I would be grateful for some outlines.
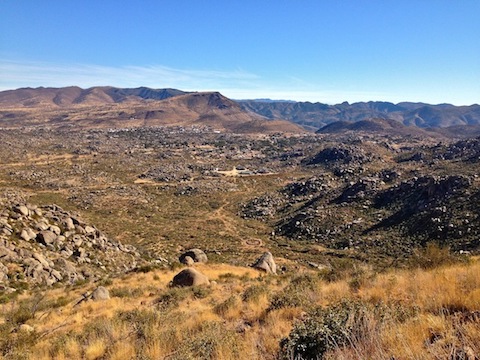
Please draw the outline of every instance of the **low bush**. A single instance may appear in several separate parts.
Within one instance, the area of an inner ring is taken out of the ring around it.
[[[288,307],[302,307],[307,309],[311,306],[313,297],[315,297],[315,293],[319,290],[319,279],[316,275],[306,274],[305,275],[301,275],[293,279],[287,287],[282,291],[274,295],[270,303],[268,311]]]
[[[296,324],[287,338],[282,339],[280,346],[280,352],[279,357],[284,360],[299,359],[310,359],[315,360],[323,358],[326,352],[335,348],[348,344],[351,339],[362,337],[357,333],[363,329],[362,323],[372,317],[380,317],[375,308],[368,304],[356,301],[344,301],[344,302],[330,306],[326,308],[317,308],[303,321]]]

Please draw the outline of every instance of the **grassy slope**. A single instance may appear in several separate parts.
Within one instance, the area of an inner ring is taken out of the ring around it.
[[[480,324],[478,320],[478,310],[480,306],[480,263],[473,261],[468,264],[441,267],[431,270],[392,271],[377,275],[365,271],[357,276],[358,282],[351,279],[328,282],[316,273],[310,272],[288,276],[264,276],[248,268],[219,264],[198,265],[198,269],[217,282],[209,287],[189,289],[172,289],[167,286],[176,271],[156,271],[139,274],[133,274],[105,282],[113,298],[104,302],[85,302],[77,306],[72,306],[82,293],[92,289],[92,285],[79,286],[66,291],[58,289],[39,294],[27,294],[15,303],[2,305],[2,321],[11,321],[1,326],[5,334],[16,323],[24,321],[35,328],[35,336],[31,337],[22,332],[8,335],[9,343],[3,338],[0,349],[4,355],[20,357],[24,354],[36,359],[64,358],[109,359],[141,358],[152,359],[166,358],[177,359],[273,359],[278,355],[280,340],[288,335],[294,324],[305,318],[312,309],[346,301],[359,301],[365,304],[384,306],[396,315],[379,323],[373,316],[362,326],[362,337],[351,337],[349,346],[333,348],[326,355],[336,358],[357,359],[365,358],[428,359],[443,358],[455,349],[469,348],[478,353],[480,341]],[[22,317],[26,309],[35,309],[35,315]]]

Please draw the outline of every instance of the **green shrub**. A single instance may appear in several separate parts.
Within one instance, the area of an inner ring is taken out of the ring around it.
[[[364,303],[353,301],[348,302],[344,302],[325,308],[319,308],[312,312],[309,317],[305,320],[296,324],[290,333],[288,337],[283,339],[280,344],[280,358],[285,360],[294,359],[322,359],[327,351],[349,344],[350,339],[354,338],[358,338],[362,335],[357,333],[362,330],[362,322],[369,318],[370,315],[375,315],[375,309],[370,305]]]
[[[264,295],[268,295],[269,291],[267,287],[266,286],[258,285],[253,285],[246,289],[242,295],[242,301],[247,302],[252,302],[257,303],[262,296]]]
[[[33,297],[35,298],[23,300],[16,306],[12,305],[12,309],[4,314],[4,318],[6,323],[14,326],[20,325],[25,323],[29,320],[34,318],[37,310],[39,309],[42,298]]]
[[[180,288],[176,287],[168,289],[165,293],[161,294],[156,303],[160,308],[165,309],[175,307],[179,305],[181,301],[185,300],[187,297],[191,295],[191,290],[188,288]]]
[[[281,292],[274,295],[270,303],[268,311],[288,307],[302,307],[307,308],[311,306],[312,302],[312,298],[318,289],[319,283],[319,279],[317,276],[306,274],[294,278],[286,288]]]
[[[202,299],[207,297],[208,296],[212,293],[212,289],[210,287],[200,286],[196,286],[190,289],[192,293],[194,298],[198,299]]]
[[[131,270],[131,272],[138,273],[148,273],[152,271],[156,270],[160,267],[150,264],[146,265],[145,265],[137,267]]]
[[[105,278],[101,280],[101,281],[97,284],[105,287],[107,286],[111,286],[113,284],[113,280],[110,278]]]

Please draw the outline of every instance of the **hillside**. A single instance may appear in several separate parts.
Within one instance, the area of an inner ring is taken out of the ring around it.
[[[213,130],[246,133],[292,132],[297,133],[304,131],[301,127],[290,122],[279,120],[272,121],[254,113],[243,110],[237,103],[216,92],[206,93],[187,93],[171,89],[156,90],[147,88],[123,89],[108,87],[97,87],[84,90],[77,87],[55,89],[51,88],[22,89],[0,92],[0,127],[8,128],[28,126],[45,127],[110,128],[119,128],[149,126],[189,126],[208,127]]]
[[[6,307],[0,316],[0,352],[5,358],[46,360],[51,359],[173,359],[225,360],[276,359],[280,360],[303,359],[456,359],[475,360],[480,350],[480,331],[478,326],[479,278],[480,264],[476,261],[469,264],[444,266],[433,270],[390,271],[383,274],[374,274],[367,268],[359,268],[351,278],[330,278],[327,272],[304,271],[282,276],[263,274],[250,268],[219,264],[198,264],[193,267],[211,279],[210,285],[187,287],[172,287],[168,284],[179,270],[153,270],[131,274],[115,279],[104,279],[101,283],[109,296],[102,299],[79,301],[95,289],[95,284],[82,284],[66,289],[53,289],[42,294],[29,294],[16,304]]]
[[[480,125],[480,105],[462,106],[455,106],[447,104],[434,105],[419,103],[404,102],[396,104],[385,102],[362,102],[350,104],[346,102],[334,105],[329,105],[320,103],[300,102],[284,102],[247,100],[239,102],[244,108],[271,119],[286,119],[301,125],[319,129],[333,122],[342,121],[356,122],[373,118],[392,119],[404,124],[417,126],[422,128],[435,127],[446,127],[462,125]]]

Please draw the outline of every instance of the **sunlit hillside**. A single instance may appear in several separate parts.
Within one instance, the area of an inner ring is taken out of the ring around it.
[[[307,271],[292,275],[267,275],[250,268],[236,267],[223,264],[196,264],[196,268],[213,280],[210,285],[182,288],[168,286],[179,269],[130,274],[118,279],[100,281],[109,291],[111,298],[103,301],[90,300],[77,303],[83,293],[94,290],[93,283],[62,289],[26,293],[15,302],[2,304],[0,352],[6,358],[59,359],[339,359],[475,359],[474,354],[480,353],[480,263],[473,259],[467,263],[439,267],[431,270],[394,270],[376,275],[367,269],[358,269],[357,276],[328,282],[329,274]]]

